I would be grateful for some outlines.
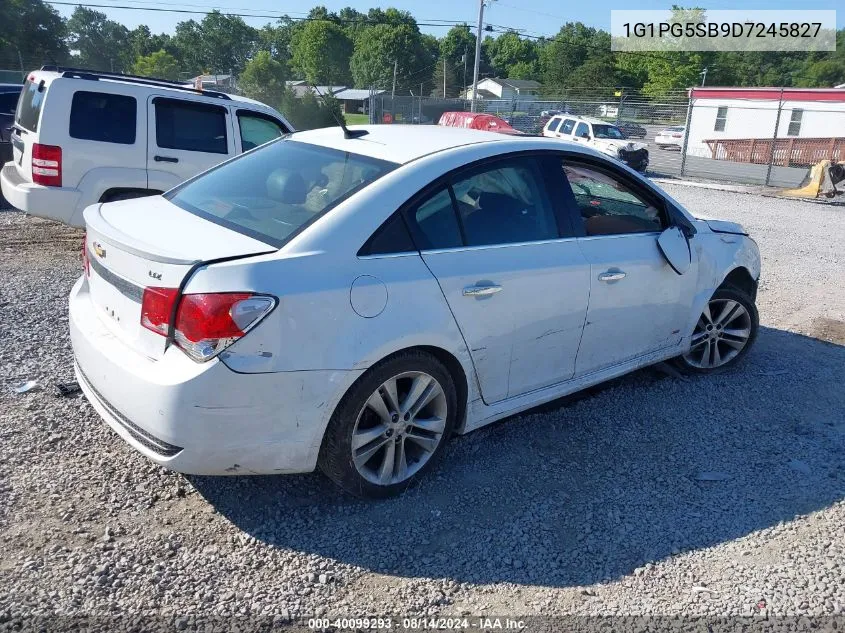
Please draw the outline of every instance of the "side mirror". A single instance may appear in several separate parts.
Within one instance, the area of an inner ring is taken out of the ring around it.
[[[665,230],[659,237],[657,241],[657,245],[664,257],[677,274],[682,275],[687,272],[691,264],[691,254],[688,240],[680,228],[676,226],[672,226]]]

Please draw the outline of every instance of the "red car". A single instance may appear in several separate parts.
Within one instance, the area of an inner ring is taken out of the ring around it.
[[[439,126],[458,127],[497,132],[505,134],[527,136],[527,134],[514,128],[504,120],[494,115],[483,113],[478,113],[459,111],[443,113],[438,123]]]

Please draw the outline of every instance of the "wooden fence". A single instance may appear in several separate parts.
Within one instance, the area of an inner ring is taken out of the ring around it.
[[[712,159],[746,163],[767,164],[772,163],[778,166],[809,166],[824,160],[845,161],[845,138],[804,138],[793,137],[780,139],[718,139],[704,140],[710,149]],[[772,162],[772,151],[774,151],[774,159]]]

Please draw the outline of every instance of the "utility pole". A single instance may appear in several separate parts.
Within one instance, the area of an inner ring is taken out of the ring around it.
[[[446,58],[444,55],[443,60],[443,98],[445,99],[447,95],[446,94],[447,85],[446,76]]]
[[[467,75],[467,50],[466,47],[464,52],[462,61],[464,65],[463,74],[463,80],[462,87],[464,91],[467,85],[466,81]]]
[[[706,77],[708,70],[706,66],[699,74],[702,76],[701,88],[705,86]]]
[[[396,83],[397,78],[398,60],[394,60],[393,76],[393,80],[391,97],[392,99],[395,97]]]
[[[474,65],[473,83],[472,94],[471,111],[476,113],[477,88],[479,75],[480,63],[481,45],[483,25],[483,17],[485,2],[485,0],[479,0],[479,10],[477,30],[477,35]]]

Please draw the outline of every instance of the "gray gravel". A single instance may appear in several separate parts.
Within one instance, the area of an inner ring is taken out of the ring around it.
[[[66,296],[79,271],[80,232],[13,212],[0,212],[0,468],[0,623],[37,614],[131,614],[168,617],[210,614],[273,615],[279,621],[308,615],[554,614],[779,615],[840,613],[845,606],[845,398],[845,208],[674,186],[669,191],[693,210],[743,222],[760,243],[764,269],[759,301],[763,331],[743,366],[723,376],[681,379],[647,369],[580,397],[560,401],[451,442],[440,470],[400,499],[373,504],[345,498],[319,476],[217,478],[180,476],[149,463],[111,432],[82,397],[59,398],[53,384],[73,378],[66,324]],[[12,388],[33,378],[38,388],[19,395]]]

